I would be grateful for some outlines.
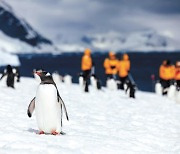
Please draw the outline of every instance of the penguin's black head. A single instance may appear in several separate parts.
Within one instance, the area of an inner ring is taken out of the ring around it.
[[[40,77],[41,81],[45,81],[52,80],[52,77],[50,73],[46,71],[39,70],[34,73],[36,74]]]
[[[6,67],[8,73],[12,73],[12,66],[11,65],[7,65],[7,69]]]

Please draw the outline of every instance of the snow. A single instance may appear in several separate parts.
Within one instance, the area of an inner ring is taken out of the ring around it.
[[[2,32],[0,30],[0,50],[7,53],[24,53],[22,52],[26,51],[26,53],[34,51],[33,50],[33,48],[27,44],[17,39],[12,39],[14,38],[9,37]]]
[[[153,153],[164,154],[175,154],[179,153],[180,149],[179,133],[180,127],[180,105],[171,100],[166,97],[158,96],[152,93],[149,93],[138,91],[135,99],[131,99],[126,96],[123,91],[112,91],[105,88],[101,91],[97,91],[90,86],[90,93],[84,93],[80,87],[76,84],[68,85],[62,83],[58,85],[59,92],[65,103],[69,114],[70,121],[68,122],[63,118],[63,130],[67,134],[63,136],[43,135],[36,134],[38,131],[34,113],[31,119],[27,116],[26,112],[30,101],[35,95],[38,84],[35,79],[23,77],[20,83],[15,84],[16,89],[7,88],[5,85],[4,80],[0,82],[0,106],[1,104],[0,111],[0,153],[3,154],[17,154],[22,153],[27,154],[52,153],[54,154],[63,153],[61,154],[78,153],[86,154],[91,153],[100,153],[117,154],[121,153],[134,154],[149,154]]]
[[[15,66],[19,66],[20,64],[20,62],[18,56],[14,55],[4,52],[0,51],[0,56],[1,54],[0,59],[0,66],[4,66],[9,64]]]

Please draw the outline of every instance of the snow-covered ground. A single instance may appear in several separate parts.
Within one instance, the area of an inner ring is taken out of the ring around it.
[[[17,154],[21,153],[26,154],[34,153],[33,154],[45,153],[50,154],[84,153],[88,154],[93,153],[104,154],[108,153],[109,154],[150,154],[154,153],[159,154],[176,154],[180,153],[180,104],[177,104],[165,97],[158,96],[154,94],[138,91],[136,99],[130,99],[121,91],[110,91],[104,88],[103,91],[97,91],[91,88],[89,93],[85,93],[80,89],[79,85],[74,84],[72,85],[59,84],[58,86],[60,93],[66,104],[68,110],[70,121],[67,123],[64,116],[64,125],[63,129],[67,134],[63,136],[43,135],[37,135],[38,130],[35,118],[35,112],[30,120],[27,115],[26,112],[30,101],[35,95],[38,84],[33,78],[22,78],[20,83],[15,84],[16,89],[6,88],[4,81],[0,81],[0,120],[0,154]]]

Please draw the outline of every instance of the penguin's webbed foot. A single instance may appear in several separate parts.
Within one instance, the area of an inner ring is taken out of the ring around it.
[[[55,131],[52,131],[51,134],[54,135],[59,135],[59,133]]]
[[[45,134],[44,131],[41,131],[37,134],[42,135],[40,134]]]

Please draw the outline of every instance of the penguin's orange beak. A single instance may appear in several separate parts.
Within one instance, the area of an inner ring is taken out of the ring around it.
[[[37,74],[39,77],[41,74],[41,72],[36,71],[35,74]]]

